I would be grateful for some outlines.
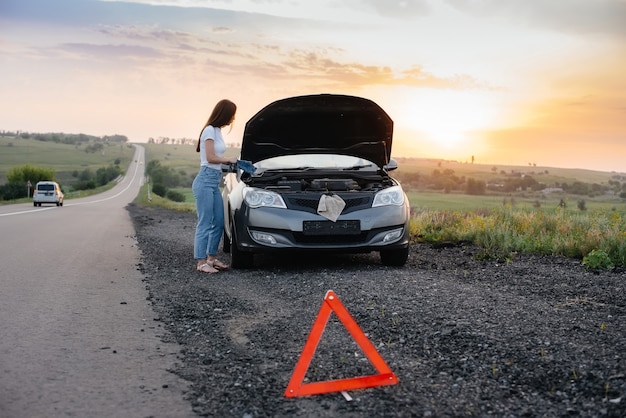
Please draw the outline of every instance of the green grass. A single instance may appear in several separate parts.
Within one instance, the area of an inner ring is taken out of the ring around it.
[[[155,144],[140,144],[146,149],[146,162],[154,160],[160,161],[162,165],[170,167],[177,172],[182,172],[190,176],[195,176],[199,168],[200,162],[199,155],[195,150],[195,146],[187,145]]]
[[[519,209],[534,209],[540,208],[549,209],[559,207],[562,198],[566,205],[566,210],[578,212],[578,202],[584,199],[587,210],[591,211],[598,210],[609,210],[626,211],[626,200],[613,196],[594,197],[569,195],[559,193],[544,195],[540,192],[530,193],[520,193],[509,195],[499,195],[491,194],[478,196],[461,193],[448,193],[429,191],[408,191],[407,195],[413,209],[418,210],[422,209],[435,210],[465,211],[483,209],[494,209],[509,206]]]
[[[472,209],[495,208],[499,207],[503,205],[503,198],[498,196],[473,196],[457,193],[446,193],[428,191],[424,192],[416,191],[408,191],[407,193],[411,206],[415,210],[423,209],[436,210],[467,210]]]
[[[192,193],[190,199],[187,194],[191,193],[191,189],[172,189],[185,194],[186,198],[186,202],[175,202],[165,198],[161,197],[150,192],[149,191],[150,184],[146,183],[142,187],[134,202],[136,204],[147,207],[154,206],[161,207],[172,210],[176,210],[195,213],[195,200]]]
[[[606,253],[614,266],[626,266],[626,213],[622,212],[604,210],[577,212],[557,208],[553,209],[519,209],[507,207],[481,211],[451,211],[423,210],[413,214],[411,222],[411,234],[414,239],[426,242],[470,242],[483,248],[485,258],[510,258],[514,253],[519,252],[558,255],[582,259],[596,249]]]
[[[195,204],[195,198],[193,194],[193,192],[191,188],[174,188],[170,190],[180,193],[185,197],[185,202],[187,203],[191,202]]]
[[[0,184],[4,184],[7,180],[6,175],[11,168],[28,164],[38,167],[49,168],[55,170],[56,180],[62,185],[76,181],[72,174],[76,171],[80,172],[88,168],[95,172],[98,168],[110,166],[119,158],[121,167],[127,167],[134,154],[134,148],[130,144],[114,143],[106,144],[102,152],[94,153],[88,153],[84,151],[84,145],[80,146],[26,139],[11,137],[0,137]]]
[[[146,150],[146,162],[153,160],[159,160],[162,165],[170,167],[179,173],[181,171],[190,176],[195,176],[199,169],[200,163],[200,154],[196,152],[195,145],[163,144],[141,144]],[[228,148],[224,156],[237,156],[240,149]]]
[[[455,174],[460,177],[473,178],[486,181],[501,177],[501,172],[509,174],[513,172],[522,173],[532,176],[542,183],[549,184],[564,182],[580,181],[588,183],[606,183],[617,173],[580,169],[576,169],[536,166],[522,166],[478,164],[470,164],[453,161],[412,158],[397,158],[399,166],[398,171],[421,174],[422,175],[431,175],[435,169],[441,171],[448,169],[453,170]]]

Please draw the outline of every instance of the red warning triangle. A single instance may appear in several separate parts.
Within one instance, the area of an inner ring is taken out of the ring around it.
[[[312,395],[395,384],[399,381],[372,344],[333,291],[329,290],[326,294],[317,316],[285,392],[284,396],[289,398],[294,397]],[[339,319],[374,367],[379,373],[374,375],[310,383],[302,383],[322,335],[328,320],[333,311]]]

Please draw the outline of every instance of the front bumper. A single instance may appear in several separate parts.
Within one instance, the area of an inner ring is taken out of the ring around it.
[[[358,221],[360,225],[359,231],[350,231],[342,232],[342,228],[334,228],[329,234],[309,234],[302,230],[305,221],[331,222],[319,215],[296,210],[264,207],[251,209],[244,204],[241,208],[234,213],[233,220],[238,250],[248,252],[271,252],[295,250],[354,252],[366,252],[407,248],[409,244],[409,213],[408,206],[392,206],[362,209],[339,217],[336,224],[341,226],[343,221]]]

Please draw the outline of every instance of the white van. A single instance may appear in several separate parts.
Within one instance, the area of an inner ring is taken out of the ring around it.
[[[33,192],[33,202],[34,206],[40,206],[44,203],[54,203],[58,206],[63,206],[63,202],[64,196],[58,183],[51,181],[41,181],[37,183]]]

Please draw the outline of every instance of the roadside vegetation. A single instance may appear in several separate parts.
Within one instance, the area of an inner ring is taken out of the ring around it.
[[[472,243],[484,249],[478,256],[487,259],[511,260],[518,253],[525,252],[566,256],[579,259],[587,269],[596,270],[626,267],[626,174],[575,169],[529,166],[499,166],[451,161],[398,158],[400,168],[392,174],[400,180],[411,202],[412,210],[411,233],[414,240],[438,244]],[[147,181],[135,202],[142,205],[157,205],[170,209],[194,212],[196,207],[190,187],[198,169],[198,156],[192,142],[181,144],[145,143]],[[109,142],[104,149],[106,154],[119,153],[120,167],[126,167],[133,153],[128,144],[117,144],[112,147]],[[0,137],[2,152],[0,159],[0,186],[8,171],[4,157],[4,150],[12,147],[7,145],[6,138]],[[79,159],[74,156],[59,164],[76,167]],[[81,151],[81,157],[91,156],[84,146],[69,145]],[[29,159],[13,157],[13,164],[27,163]],[[71,171],[63,169],[64,177],[70,176],[78,181]],[[230,148],[227,155],[237,155],[238,149]],[[63,161],[63,153],[56,153],[58,160]],[[38,166],[50,168],[41,161]],[[57,146],[68,146],[62,143],[53,143]]]
[[[558,207],[554,209],[516,209],[509,206],[497,209],[464,211],[441,211],[425,210],[415,212],[412,218],[411,227],[412,236],[417,240],[433,243],[455,243],[468,242],[479,246],[483,249],[478,258],[510,260],[518,252],[559,255],[581,259],[586,268],[595,270],[626,266],[626,217],[623,212],[602,210],[596,211],[571,211]]]
[[[146,172],[148,187],[152,196],[146,195],[145,199],[151,198],[170,208],[195,211],[195,202],[191,191],[192,183],[199,169],[199,157],[195,149],[195,141],[188,141],[182,144],[178,143],[172,144],[151,142],[143,145],[146,150]],[[238,155],[238,149],[230,148],[226,152],[226,156],[234,156]]]
[[[0,201],[11,201],[28,200],[32,195],[32,189],[37,182],[43,180],[57,181],[68,198],[85,196],[103,191],[113,186],[114,180],[123,175],[134,153],[132,145],[126,143],[126,137],[118,135],[101,137],[78,134],[51,133],[41,134],[0,132]]]
[[[413,212],[411,230],[414,239],[431,243],[471,243],[483,248],[478,257],[493,259],[509,260],[519,252],[559,255],[580,259],[587,269],[600,270],[626,266],[626,174],[573,169],[526,167],[499,167],[454,162],[428,161],[418,164],[411,164],[411,159],[405,159],[399,166],[407,169],[395,176],[402,181],[411,202]]]

